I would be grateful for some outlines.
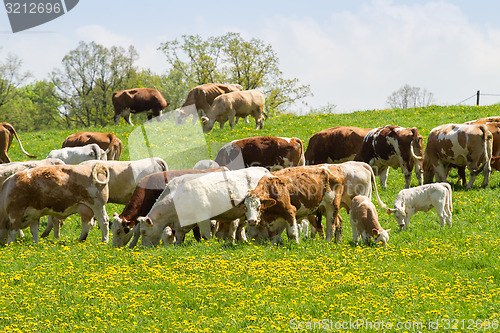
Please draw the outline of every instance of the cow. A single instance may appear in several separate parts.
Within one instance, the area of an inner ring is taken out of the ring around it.
[[[56,158],[61,160],[65,162],[66,164],[75,165],[79,164],[84,161],[91,160],[107,160],[107,153],[96,144],[89,144],[81,147],[67,147],[59,149],[53,150],[47,155],[46,159],[52,158]]]
[[[184,103],[178,111],[177,115],[176,124],[179,125],[183,124],[187,118],[191,115],[193,116],[193,124],[206,113],[207,113],[215,98],[223,94],[236,91],[242,91],[243,87],[238,84],[228,84],[208,83],[197,86],[190,90]]]
[[[297,138],[287,138],[264,136],[252,137],[239,140],[235,140],[223,146],[219,151],[214,161],[219,165],[226,166],[230,169],[238,169],[253,166],[259,166],[264,167],[271,171],[294,166],[303,166],[305,161],[304,156],[303,144],[301,140]]]
[[[379,224],[377,211],[374,205],[367,196],[359,195],[353,198],[351,207],[350,220],[353,236],[353,242],[357,245],[361,236],[365,244],[369,243],[370,238],[374,237],[374,244],[381,242],[385,249],[387,249],[387,243],[389,240],[389,234],[391,229],[384,230]]]
[[[412,215],[419,211],[428,211],[433,207],[435,208],[439,217],[441,227],[445,227],[445,223],[451,227],[452,225],[452,212],[453,208],[452,203],[452,190],[450,184],[442,182],[443,183],[437,183],[427,184],[409,189],[401,190],[394,201],[394,208],[386,210],[389,214],[393,213],[400,230],[407,228]]]
[[[169,181],[179,176],[187,174],[197,174],[209,172],[229,171],[225,166],[217,169],[201,170],[176,170],[159,172],[148,175],[140,180],[131,197],[126,204],[123,210],[120,214],[114,213],[112,226],[113,236],[112,245],[115,247],[122,247],[126,245],[134,234],[134,238],[129,247],[134,248],[140,236],[139,225],[137,221],[137,217],[147,215],[165,188]],[[194,229],[196,239],[200,240],[199,228]]]
[[[465,124],[469,125],[478,124],[484,124],[491,133],[493,137],[492,150],[492,156],[500,156],[500,117],[488,117],[486,118],[482,118],[466,122]],[[458,166],[452,165],[458,169],[458,177],[462,182],[463,187],[466,185],[465,166]],[[492,168],[496,170],[500,170],[500,168],[495,168],[493,165],[493,157],[492,159]]]
[[[379,176],[381,185],[384,190],[387,186],[388,167],[395,169],[401,168],[405,178],[405,188],[409,188],[411,183],[411,172],[415,166],[415,172],[419,185],[422,185],[422,169],[423,139],[416,128],[405,128],[398,126],[392,126],[388,125],[386,126],[373,129],[368,132],[363,141],[361,149],[356,156],[355,160],[367,163],[371,166],[375,174]]]
[[[245,216],[245,207],[242,203],[249,191],[254,189],[261,178],[270,171],[260,167],[253,167],[238,170],[194,175],[183,175],[170,181],[161,195],[146,216],[138,218],[141,232],[141,242],[143,246],[154,246],[158,244],[163,231],[166,226],[170,226],[175,231],[176,239],[176,244],[181,244],[184,239],[185,232],[190,229],[196,224],[200,225],[201,234],[209,238],[210,219],[225,222],[230,222]],[[230,237],[234,243],[236,239],[236,230],[232,230]]]
[[[0,165],[0,185],[9,177],[14,174],[18,172],[37,167],[42,166],[58,165],[62,165],[66,164],[61,160],[59,159],[46,159],[42,160],[31,161],[21,162],[12,162]]]
[[[131,197],[139,181],[144,177],[150,174],[168,170],[167,164],[163,159],[155,157],[134,161],[105,161],[91,160],[82,162],[81,165],[92,166],[99,164],[106,166],[109,171],[109,180],[108,189],[109,187],[108,203],[127,204]],[[48,236],[53,227],[57,224],[58,226],[62,225],[62,221],[57,221],[50,216],[46,227],[42,234],[42,238]],[[54,238],[59,238],[59,234],[54,233]]]
[[[493,137],[491,133],[484,124],[476,124],[472,125],[462,124],[444,124],[432,129],[429,134],[424,155],[423,171],[424,175],[424,182],[427,184],[433,182],[435,176],[436,182],[445,182],[449,173],[451,165],[462,167],[466,166],[470,173],[470,178],[468,183],[466,189],[472,188],[475,179],[482,170],[484,177],[482,188],[488,185],[491,172],[490,162],[492,154],[492,149]]]
[[[269,227],[271,242],[276,243],[285,226],[289,239],[298,243],[298,237],[297,220],[321,212],[327,217],[326,230],[326,239],[329,243],[334,235],[337,242],[341,241],[342,227],[335,224],[340,206],[344,184],[344,178],[334,165],[320,165],[316,166],[301,166],[274,171],[269,175],[262,178],[255,189],[249,192],[244,202],[247,210],[246,215],[247,221],[250,226],[254,226],[260,223]]]
[[[18,136],[17,133],[12,125],[4,122],[5,123],[0,123],[0,163],[10,163],[11,161],[7,153],[10,147],[14,137],[16,138],[19,143],[20,148],[23,153],[27,156],[31,158],[37,158],[37,156],[31,154],[25,151],[22,145],[21,141]]]
[[[209,169],[218,168],[219,166],[215,161],[207,159],[203,160],[201,160],[196,163],[193,167],[192,169],[200,170]]]
[[[225,94],[218,96],[214,101],[206,116],[202,117],[203,131],[206,133],[211,131],[216,121],[220,123],[221,130],[228,120],[232,131],[234,129],[235,117],[246,117],[251,114],[255,119],[256,125],[256,129],[263,129],[265,95],[262,91],[256,89],[254,90],[238,91]]]
[[[115,124],[117,126],[121,115],[129,125],[133,125],[133,124],[130,118],[131,114],[151,110],[152,114],[148,112],[148,120],[152,119],[153,116],[158,117],[162,115],[162,110],[166,108],[170,103],[166,101],[162,94],[158,90],[149,88],[136,88],[132,89],[118,91],[113,93],[112,98],[112,102],[115,110],[114,119]]]
[[[5,181],[0,192],[0,244],[13,242],[19,230],[30,227],[34,243],[38,242],[39,218],[45,215],[51,215],[61,218],[65,218],[72,214],[79,213],[82,221],[82,229],[79,240],[84,242],[93,223],[93,217],[97,218],[102,234],[102,241],[107,243],[109,235],[109,220],[105,207],[108,197],[109,170],[101,164],[97,164],[93,167],[78,165],[62,165],[38,167],[16,173]]]
[[[117,138],[115,134],[111,133],[107,133],[93,132],[84,131],[69,135],[62,144],[62,148],[69,147],[74,147],[83,146],[94,143],[98,145],[102,149],[106,152],[107,156],[107,160],[119,160],[123,149],[123,144],[121,140]]]
[[[305,155],[306,165],[310,165],[328,163],[341,163],[347,161],[352,161],[360,150],[366,135],[371,129],[362,128],[347,126],[339,126],[320,131],[314,134],[309,140],[308,146]]]

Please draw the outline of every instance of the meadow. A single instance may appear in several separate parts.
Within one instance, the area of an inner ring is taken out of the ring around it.
[[[3,258],[0,263],[0,330],[7,332],[265,332],[453,332],[499,332],[500,323],[499,216],[500,172],[493,172],[488,189],[479,188],[483,175],[478,176],[474,189],[467,191],[457,183],[457,176],[454,170],[449,178],[453,188],[453,227],[441,228],[435,210],[414,214],[406,231],[399,231],[394,219],[376,205],[383,229],[392,228],[387,250],[379,246],[353,246],[349,217],[343,209],[343,242],[337,244],[318,239],[302,239],[299,245],[286,241],[277,246],[253,243],[232,245],[216,240],[196,242],[191,235],[181,247],[163,246],[156,248],[117,249],[100,242],[100,233],[95,227],[86,242],[79,243],[80,219],[75,215],[67,219],[61,231],[61,239],[55,240],[50,236],[34,245],[27,229],[25,239],[0,249]],[[133,128],[121,121],[119,126],[97,128],[18,133],[26,150],[43,158],[50,150],[59,148],[66,136],[82,129],[114,133],[125,143],[124,160],[161,153],[171,168],[191,168],[193,160],[212,156],[221,145],[235,139],[263,135],[298,137],[307,145],[309,138],[318,131],[335,126],[377,127],[387,125],[416,126],[425,139],[432,128],[443,123],[456,123],[500,114],[500,105],[482,107],[458,106],[441,106],[404,110],[380,110],[341,114],[299,116],[285,115],[268,119],[262,131],[254,130],[254,122],[237,124],[234,131],[216,129],[203,137],[189,123],[180,127],[161,127],[154,123]],[[390,205],[405,183],[400,170],[390,170],[387,190],[379,190],[382,200]],[[15,141],[8,153],[16,161],[26,159]],[[108,215],[122,211],[122,205],[107,204]],[[414,176],[412,186],[418,185]]]

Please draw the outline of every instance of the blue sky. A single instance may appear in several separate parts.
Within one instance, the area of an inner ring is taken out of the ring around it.
[[[47,78],[49,72],[58,67],[63,56],[76,47],[79,41],[93,41],[107,46],[118,45],[123,46],[134,45],[140,54],[138,65],[163,74],[167,69],[165,58],[157,49],[160,43],[180,37],[185,34],[197,34],[203,37],[221,35],[231,31],[241,33],[244,38],[258,38],[272,45],[280,58],[280,66],[286,77],[297,77],[301,83],[310,84],[315,97],[308,99],[310,106],[317,107],[332,103],[342,112],[385,108],[388,95],[405,84],[424,88],[433,93],[437,104],[455,104],[480,90],[484,93],[500,94],[500,21],[498,17],[500,1],[491,0],[399,1],[380,0],[368,1],[285,1],[277,0],[224,3],[205,1],[150,1],[80,0],[79,4],[64,16],[28,31],[12,34],[4,8],[0,8],[0,58],[12,53],[23,59],[23,69],[31,71],[38,79]],[[482,101],[487,104],[499,102],[500,98],[486,96]]]

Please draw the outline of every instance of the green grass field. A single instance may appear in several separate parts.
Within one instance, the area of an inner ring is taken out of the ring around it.
[[[493,172],[488,189],[478,188],[483,178],[480,174],[473,189],[468,191],[456,184],[457,176],[455,170],[449,178],[453,188],[453,227],[441,229],[435,210],[414,214],[407,230],[400,233],[393,217],[379,209],[381,226],[393,229],[387,251],[379,246],[353,246],[349,217],[343,209],[343,243],[329,245],[323,240],[302,239],[298,246],[285,240],[279,247],[268,244],[238,244],[234,246],[215,240],[198,243],[190,236],[182,247],[171,246],[148,249],[116,249],[100,242],[100,232],[93,228],[87,242],[77,243],[81,223],[76,215],[68,218],[61,231],[62,239],[55,241],[51,236],[34,245],[28,230],[24,240],[1,249],[3,258],[0,264],[0,330],[8,332],[145,332],[276,332],[280,331],[335,332],[498,332],[500,324],[499,217],[500,172]],[[455,123],[500,114],[500,105],[484,107],[432,107],[407,110],[370,111],[339,115],[283,116],[266,120],[263,131],[255,131],[253,122],[237,124],[235,131],[214,129],[206,138],[208,146],[190,124],[179,127],[162,127],[154,123],[143,131],[124,124],[102,128],[19,133],[26,150],[43,158],[53,149],[59,148],[66,136],[80,130],[114,132],[127,146],[122,159],[161,153],[171,168],[190,168],[197,159],[207,157],[223,144],[235,139],[258,135],[295,136],[307,143],[311,135],[323,129],[339,125],[365,127],[376,127],[390,124],[418,128],[425,139],[433,127],[446,123]],[[404,178],[400,171],[390,170],[387,190],[379,190],[383,201],[390,205],[404,185]],[[26,160],[15,141],[9,152],[12,160]],[[122,206],[109,204],[108,213],[121,212]],[[142,132],[148,135],[148,147],[141,146]],[[178,150],[179,146],[188,147],[190,154]],[[414,176],[412,186],[418,185]]]

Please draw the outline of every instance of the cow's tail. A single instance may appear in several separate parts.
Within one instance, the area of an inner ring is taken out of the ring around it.
[[[419,136],[417,128],[415,128],[415,127],[411,129],[413,134],[413,138],[410,144],[410,151],[412,158],[418,161],[422,160],[423,158],[423,156],[417,156],[414,151],[414,143],[418,140],[420,136]]]
[[[9,124],[4,124],[4,128],[5,126],[15,137],[19,143],[21,150],[24,154],[31,158],[37,158],[37,156],[31,154],[24,150],[22,143],[15,130],[13,126]]]
[[[117,139],[116,135],[110,135],[111,138],[110,143],[108,147],[105,151],[105,154],[108,155],[111,150],[115,148],[115,144],[117,149],[116,148],[112,157],[111,155],[111,159],[115,160],[118,155],[118,161],[121,154],[121,149],[119,148],[118,137]]]
[[[92,175],[94,182],[101,185],[105,185],[108,184],[110,178],[110,174],[108,168],[103,164],[99,163],[95,163],[92,169]]]
[[[444,188],[447,188],[447,200],[446,205],[449,210],[450,213],[453,212],[452,195],[452,190],[450,184],[445,182],[441,184],[446,187]]]
[[[301,139],[296,138],[300,145],[300,157],[298,162],[298,166],[305,166],[305,157],[304,152],[303,143]]]
[[[487,128],[485,125],[479,125],[479,127],[483,134],[484,152],[484,161],[477,169],[471,170],[474,173],[478,173],[482,171],[487,165],[490,165],[492,156],[492,139],[493,137],[491,133]]]
[[[371,166],[365,163],[365,169],[366,167],[369,171],[371,175],[372,184],[374,188],[374,190],[376,197],[378,203],[382,209],[387,210],[388,208],[388,206],[380,199],[379,194],[377,188],[375,176]]]

